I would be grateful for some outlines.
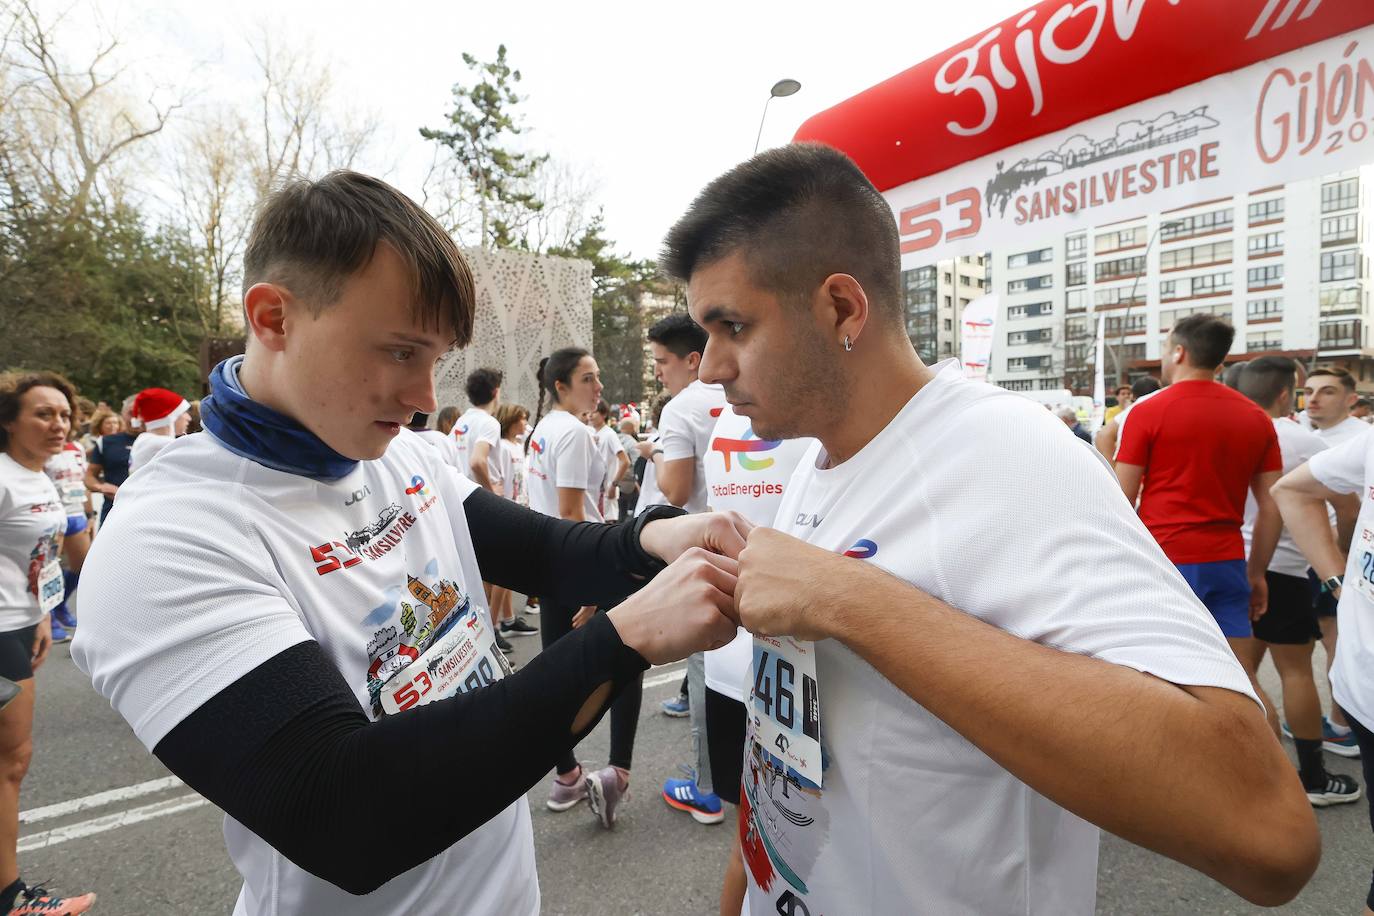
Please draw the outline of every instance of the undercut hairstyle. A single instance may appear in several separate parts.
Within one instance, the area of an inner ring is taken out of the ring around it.
[[[1244,363],[1236,389],[1267,411],[1286,392],[1290,400],[1296,387],[1297,365],[1291,358],[1280,356],[1263,356]]]
[[[0,451],[7,452],[10,446],[9,433],[3,428],[19,418],[23,396],[30,390],[39,387],[47,387],[55,389],[62,393],[73,413],[76,395],[75,389],[71,382],[58,373],[46,371],[35,372],[13,373],[0,376]]]
[[[497,390],[503,382],[503,372],[490,368],[477,368],[467,378],[465,388],[467,396],[474,406],[489,404],[495,399]]]
[[[454,241],[430,215],[402,193],[378,179],[342,169],[315,181],[294,180],[269,195],[257,211],[245,248],[243,291],[262,281],[279,284],[301,299],[316,315],[340,297],[345,281],[368,266],[382,242],[400,257],[408,274],[416,318],[424,328],[442,332],[451,327],[455,346],[466,346],[472,338],[476,291],[471,271]]]
[[[1323,375],[1333,377],[1339,380],[1347,393],[1354,393],[1356,389],[1356,382],[1352,374],[1344,368],[1332,366],[1320,366],[1308,373],[1309,384],[1311,378]]]
[[[1173,326],[1170,337],[1174,345],[1181,345],[1186,352],[1189,365],[1196,368],[1215,369],[1221,366],[1234,340],[1234,327],[1228,322],[1211,314],[1199,313],[1182,318]]]
[[[458,407],[454,406],[446,406],[439,411],[436,418],[436,429],[448,436],[460,415],[460,411]]]
[[[1225,368],[1220,381],[1228,387],[1238,391],[1240,390],[1240,378],[1246,364],[1245,362],[1237,362]]]
[[[898,324],[904,319],[900,288],[901,265],[896,221],[887,202],[852,160],[836,149],[817,143],[797,143],[760,153],[710,182],[668,233],[660,260],[667,276],[686,283],[696,270],[737,252],[743,256],[753,283],[795,306],[804,306],[826,277],[838,273],[852,275],[863,288],[875,312]]]
[[[500,425],[500,434],[503,439],[509,438],[511,430],[519,420],[529,418],[529,410],[520,404],[504,404],[496,409],[494,416]]]
[[[1133,395],[1135,399],[1139,399],[1158,390],[1162,387],[1160,382],[1157,378],[1147,375],[1133,382],[1130,387]]]
[[[647,330],[647,339],[651,342],[658,343],[680,358],[684,358],[693,352],[703,354],[708,338],[707,332],[686,313],[678,312],[662,318]]]

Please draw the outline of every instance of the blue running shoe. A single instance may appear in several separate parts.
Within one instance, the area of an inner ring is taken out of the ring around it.
[[[1341,735],[1337,733],[1328,719],[1323,716],[1323,750],[1348,758],[1360,758],[1359,746],[1353,730]]]
[[[50,612],[51,632],[52,640],[54,644],[65,643],[71,641],[71,636],[54,614]]]
[[[663,796],[666,803],[676,809],[689,813],[696,822],[704,824],[716,824],[723,822],[724,814],[721,801],[716,794],[701,792],[694,779],[669,779],[664,783]]]
[[[682,694],[671,700],[663,701],[661,705],[662,711],[665,715],[676,718],[687,717],[690,713],[690,707],[688,697],[684,694]]]

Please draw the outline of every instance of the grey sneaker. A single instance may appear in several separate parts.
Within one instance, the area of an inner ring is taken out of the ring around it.
[[[513,621],[503,621],[500,625],[500,631],[503,636],[523,636],[538,635],[539,629],[531,625],[521,616],[517,616]]]
[[[555,777],[552,783],[549,795],[546,803],[548,808],[553,811],[560,812],[568,810],[587,797],[587,779],[579,779],[571,785],[565,785]]]
[[[584,781],[588,803],[592,811],[596,815],[603,827],[609,829],[614,826],[618,806],[628,793],[628,788],[621,790],[619,772],[613,767],[608,766],[588,775]]]

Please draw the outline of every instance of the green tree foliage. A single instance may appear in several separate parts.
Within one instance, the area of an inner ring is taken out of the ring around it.
[[[50,369],[66,374],[88,398],[115,403],[146,386],[168,387],[192,399],[200,394],[198,350],[204,329],[191,298],[198,277],[194,252],[178,239],[149,232],[136,214],[121,208],[105,214],[93,209],[76,219],[68,211],[21,207],[7,210],[0,222],[0,368]]]
[[[510,140],[525,131],[515,109],[521,100],[515,89],[522,76],[507,63],[505,45],[499,45],[495,61],[484,63],[465,51],[461,58],[479,79],[472,87],[457,83],[451,88],[455,105],[447,117],[448,129],[419,128],[421,136],[447,148],[474,187],[480,218],[480,245],[493,248],[518,247],[523,234],[520,230],[526,218],[542,209],[543,204],[528,183],[548,157],[517,151],[509,146]]]
[[[614,251],[613,242],[605,237],[603,216],[599,212],[572,246],[548,249],[547,254],[589,260],[593,265],[593,348],[600,370],[605,399],[612,403],[637,402],[643,394],[644,343],[640,304],[644,294],[658,285],[656,265],[651,261],[626,260]]]

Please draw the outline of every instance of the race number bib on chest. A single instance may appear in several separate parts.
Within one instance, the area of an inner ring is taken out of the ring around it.
[[[382,710],[388,714],[394,714],[458,694],[490,685],[511,672],[509,664],[497,646],[482,614],[469,611],[456,625],[386,683],[381,692]]]
[[[753,682],[750,698],[753,740],[765,751],[819,787],[822,783],[822,763],[820,741],[820,704],[816,668],[815,646],[812,642],[783,637],[755,636],[753,651]]]

